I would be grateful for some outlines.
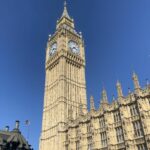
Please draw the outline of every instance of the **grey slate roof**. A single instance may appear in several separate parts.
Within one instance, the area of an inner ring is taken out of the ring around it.
[[[15,129],[11,131],[6,131],[0,130],[0,146],[5,146],[10,144],[11,143],[15,143],[16,146],[17,144],[17,149],[19,148],[21,150],[21,149],[26,150],[31,150],[30,146],[27,141],[21,133],[19,129]]]

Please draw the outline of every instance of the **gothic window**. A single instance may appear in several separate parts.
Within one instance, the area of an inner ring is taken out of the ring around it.
[[[117,112],[114,112],[114,121],[117,122],[121,121],[121,119],[119,111],[115,111]]]
[[[116,131],[117,140],[119,143],[124,141],[124,139],[122,127],[118,127],[117,126]]]
[[[92,150],[92,137],[88,137],[88,150]]]
[[[137,149],[140,150],[146,150],[146,145],[144,144],[139,144],[138,146],[137,144]]]
[[[105,122],[104,117],[102,117],[99,119],[100,127],[100,128],[104,128],[105,126]]]
[[[133,124],[134,132],[136,137],[137,136],[138,137],[143,136],[143,132],[142,127],[140,121],[134,121]]]
[[[101,141],[102,147],[106,147],[107,145],[107,138],[106,131],[101,133],[100,132],[101,137]]]
[[[134,104],[130,106],[130,110],[131,116],[139,115],[138,114],[138,112],[136,104]]]

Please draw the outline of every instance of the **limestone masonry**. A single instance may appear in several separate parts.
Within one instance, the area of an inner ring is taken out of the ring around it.
[[[39,149],[42,150],[150,150],[150,87],[148,83],[145,88],[141,89],[137,75],[133,72],[133,81],[135,89],[133,92],[129,92],[128,96],[124,97],[122,91],[120,82],[118,81],[116,85],[118,94],[118,98],[110,104],[108,102],[106,90],[103,89],[101,97],[101,103],[99,109],[95,111],[94,100],[92,96],[90,100],[90,110],[88,113],[87,106],[85,71],[85,59],[84,42],[82,37],[82,33],[76,33],[74,25],[74,20],[69,15],[65,4],[63,13],[61,17],[57,22],[56,31],[53,35],[49,37],[47,44],[46,53],[45,69],[46,73],[45,82],[45,86],[44,103],[43,114],[42,129]]]

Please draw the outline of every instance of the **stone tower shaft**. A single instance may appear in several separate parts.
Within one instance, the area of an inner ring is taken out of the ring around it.
[[[79,114],[79,108],[82,103],[82,110],[85,114],[87,111],[86,87],[85,78],[85,63],[84,44],[81,33],[78,34],[75,30],[74,24],[74,20],[69,16],[66,5],[65,3],[63,13],[61,17],[57,22],[56,28],[56,32],[51,36],[50,35],[47,43],[46,54],[45,69],[46,73],[45,80],[44,106],[43,112],[42,131],[40,143],[40,150],[49,150],[48,145],[52,145],[51,149],[57,150],[61,148],[62,146],[64,135],[60,132],[64,130],[64,129],[70,117],[70,111],[71,113],[72,119],[78,118]]]

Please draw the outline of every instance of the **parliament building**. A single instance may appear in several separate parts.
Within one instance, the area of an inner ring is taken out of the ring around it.
[[[90,99],[90,110],[87,109],[87,104],[85,72],[85,66],[86,62],[85,58],[84,41],[81,33],[76,32],[73,19],[69,16],[66,5],[65,3],[63,13],[59,20],[57,20],[56,30],[54,34],[49,36],[46,49],[45,72],[45,85],[42,127],[39,150],[150,150],[150,85],[148,84],[143,88],[141,88],[136,73],[133,73],[132,79],[134,86],[134,91],[130,92],[127,96],[124,96],[122,90],[121,83],[118,81],[116,85],[117,92],[118,94],[117,99],[113,99],[112,103],[108,102],[107,94],[105,89],[102,90],[100,105],[98,109],[95,109],[93,96]]]

